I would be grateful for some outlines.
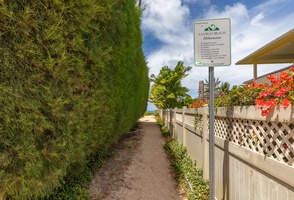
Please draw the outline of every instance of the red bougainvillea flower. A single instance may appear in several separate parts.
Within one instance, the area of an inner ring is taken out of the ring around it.
[[[255,102],[255,103],[259,108],[263,108],[261,107],[265,106],[265,104],[264,100],[260,99],[256,99]]]
[[[284,95],[285,93],[290,91],[291,89],[291,87],[285,87],[287,88],[283,87],[282,88],[274,94],[276,95],[274,96],[280,97]]]
[[[281,72],[280,74],[280,78],[284,80],[290,79],[289,78],[289,73],[285,72]]]
[[[272,94],[274,92],[273,88],[269,88],[267,91],[268,94]]]
[[[266,100],[258,99],[257,98],[255,102],[256,104],[260,109],[265,108],[269,108],[275,106],[277,104],[276,99]]]
[[[271,86],[275,89],[279,89],[281,86],[281,84],[279,83],[275,83]]]
[[[276,99],[272,99],[268,101],[265,101],[264,103],[265,107],[271,107],[276,105]]]
[[[275,96],[278,97],[280,97],[284,95],[286,93],[284,91],[280,90],[276,92],[275,91]]]
[[[283,108],[287,108],[291,103],[291,101],[286,98],[282,100],[281,104]]]
[[[197,100],[192,104],[189,106],[192,108],[199,108],[203,107],[204,104],[207,104],[207,102],[202,102],[201,100]]]
[[[291,87],[282,87],[280,90],[286,93],[287,91],[288,93],[291,89]]]
[[[267,79],[271,81],[272,84],[273,82],[273,84],[277,82],[277,80],[276,76],[272,75],[269,75],[268,74]]]
[[[277,103],[276,99],[272,99],[268,102],[270,102],[270,106],[274,106],[278,104]]]
[[[269,114],[270,110],[269,109],[265,109],[264,111],[263,109],[261,115],[263,116],[267,116]]]
[[[255,88],[256,84],[256,81],[254,79],[251,83],[250,87],[253,88]]]
[[[244,85],[243,88],[244,96],[248,97],[252,101],[255,97],[255,104],[257,108],[261,110],[263,116],[269,115],[271,110],[277,105],[281,105],[281,107],[286,108],[290,105],[294,105],[294,64],[287,73],[284,71],[280,73],[279,77],[272,75],[267,76],[267,79],[272,83],[268,84],[257,84],[254,80],[249,84]],[[228,100],[222,97],[223,102],[225,99],[227,104],[230,104],[230,99]],[[243,94],[239,94],[239,98],[241,99],[243,98]],[[227,97],[230,98],[230,96]]]
[[[270,93],[269,94],[266,90],[266,92],[260,92],[259,95],[260,98],[267,97]]]

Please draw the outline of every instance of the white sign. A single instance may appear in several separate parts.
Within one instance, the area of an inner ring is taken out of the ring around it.
[[[194,20],[194,60],[196,66],[227,66],[231,65],[231,39],[230,18],[225,18],[221,19],[196,20]]]

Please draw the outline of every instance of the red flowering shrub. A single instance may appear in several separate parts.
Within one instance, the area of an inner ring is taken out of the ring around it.
[[[278,78],[272,75],[267,76],[267,79],[271,81],[271,85],[264,85],[263,89],[262,90],[259,94],[259,96],[255,101],[256,104],[262,112],[262,116],[264,116],[268,115],[270,111],[274,106],[278,105],[282,105],[283,108],[287,108],[290,105],[294,103],[294,67],[291,67],[289,71],[290,72],[282,72],[280,73],[280,77]]]
[[[193,108],[199,108],[203,107],[204,104],[207,104],[207,102],[203,102],[202,100],[198,99],[193,103],[189,105],[191,106],[188,107]]]
[[[268,115],[273,107],[277,105],[282,105],[283,108],[287,108],[289,105],[294,104],[294,67],[291,67],[289,72],[281,72],[279,78],[275,76],[271,75],[267,76],[267,79],[270,80],[271,84],[257,84],[253,81],[251,84],[247,84],[240,87],[235,88],[230,91],[228,95],[224,96],[220,96],[216,98],[215,103],[216,107],[225,106],[232,106],[253,105],[257,105],[261,112],[262,116]]]
[[[250,83],[252,84],[247,84],[233,89],[228,93],[230,94],[220,96],[216,98],[215,102],[215,106],[217,107],[236,106],[241,106],[254,105],[255,103],[255,99],[258,98],[260,90],[261,92],[264,86],[261,84],[257,84],[254,82]]]

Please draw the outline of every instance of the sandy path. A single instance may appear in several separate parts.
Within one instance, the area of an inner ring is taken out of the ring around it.
[[[128,137],[117,144],[122,148],[115,149],[116,157],[106,162],[104,166],[96,175],[90,187],[90,192],[91,200],[172,200],[177,200],[181,199],[176,188],[176,183],[173,177],[167,156],[163,148],[164,140],[154,117],[155,116],[146,116],[139,120],[139,129],[135,131]]]

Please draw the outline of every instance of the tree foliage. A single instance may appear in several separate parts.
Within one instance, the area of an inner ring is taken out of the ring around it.
[[[70,173],[79,173],[79,169],[84,166],[88,158],[100,149],[106,148],[120,136],[131,128],[146,109],[149,88],[148,71],[142,49],[142,36],[140,28],[140,17],[141,11],[135,5],[135,0],[78,0],[74,1],[52,0],[2,0],[0,4],[0,65],[0,93],[0,132],[1,136],[0,147],[0,199],[8,195],[12,196],[18,199],[28,199],[39,196],[44,196],[62,183],[63,177]]]
[[[214,92],[215,94],[219,94],[220,87],[221,81],[220,82],[219,78],[214,78]],[[209,95],[210,88],[210,84],[208,80],[206,78],[204,85],[204,93],[205,95]]]
[[[179,61],[173,70],[167,66],[162,67],[158,76],[156,77],[153,73],[150,77],[150,81],[154,83],[153,84],[150,91],[149,97],[149,101],[151,102],[159,108],[172,108],[185,106],[191,104],[192,98],[187,93],[189,90],[181,85],[181,81],[188,75],[187,72],[191,70],[191,66],[185,67],[183,62]]]
[[[219,91],[220,95],[227,95],[230,91],[230,83],[228,82],[222,82],[219,88]]]

